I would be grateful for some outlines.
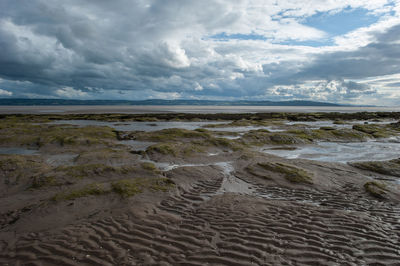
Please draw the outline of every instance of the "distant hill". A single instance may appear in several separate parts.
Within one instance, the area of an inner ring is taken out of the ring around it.
[[[0,100],[0,105],[15,105],[22,106],[26,105],[30,106],[35,105],[44,105],[49,106],[56,105],[190,105],[221,106],[347,106],[338,104],[322,102],[308,101],[301,101],[297,100],[293,101],[248,101],[244,100],[234,101],[223,101],[201,100],[168,100],[154,99],[137,101],[121,100],[80,100],[58,99],[36,99],[4,98]]]

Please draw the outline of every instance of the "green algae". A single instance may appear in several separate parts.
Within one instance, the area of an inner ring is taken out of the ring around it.
[[[366,183],[365,182],[364,187],[365,191],[374,197],[381,199],[385,198],[385,195],[387,191],[386,185],[385,184],[374,181],[370,181]]]
[[[50,144],[54,144],[62,146],[75,145],[87,145],[103,143],[116,139],[116,134],[112,128],[108,127],[93,126],[79,127],[75,127],[67,125],[32,124],[34,123],[15,121],[17,122],[10,122],[2,123],[0,129],[0,144],[4,144],[8,145],[11,144],[41,147]]]
[[[49,170],[48,166],[44,164],[37,158],[33,156],[21,155],[0,155],[0,176],[3,176],[3,180],[4,184],[11,186],[12,185],[19,185],[23,181],[28,182],[32,178],[36,176],[43,175]]]
[[[358,125],[353,125],[353,129],[358,131],[366,133],[373,136],[375,138],[386,138],[391,136],[394,134],[388,127],[380,125],[372,124],[368,124],[360,125],[362,124]]]
[[[284,122],[283,121],[274,119],[266,120],[259,119],[256,117],[252,117],[248,119],[242,119],[233,121],[228,123],[214,124],[209,124],[202,126],[205,128],[217,128],[234,127],[238,127],[259,126],[263,126],[280,125]]]
[[[267,180],[271,180],[273,179],[269,176],[259,172],[254,166],[247,166],[245,169],[247,172],[254,176],[262,178]]]
[[[270,135],[269,136],[269,143],[273,144],[277,144],[281,145],[286,144],[303,144],[310,143],[313,141],[305,134],[300,134],[302,133],[295,134],[295,136],[287,134],[281,133],[282,134],[275,133]]]
[[[168,142],[154,144],[146,149],[146,153],[150,154],[153,153],[158,153],[163,155],[180,156],[187,156],[200,153],[204,153],[208,148],[212,147],[216,147],[224,149],[229,149],[235,151],[241,150],[244,148],[244,144],[236,141],[221,137],[215,137],[209,134],[208,133],[204,135],[202,133],[194,131],[190,132],[199,133],[203,135],[199,135],[195,134],[192,136],[196,136],[194,139],[189,139],[182,141],[182,138],[175,140],[168,138]],[[204,137],[199,138],[197,136],[203,136]]]
[[[258,163],[257,165],[267,170],[272,172],[276,172],[283,175],[287,180],[293,183],[303,183],[312,184],[312,174],[300,168],[295,167],[287,164],[279,163],[272,163],[268,162],[266,163]]]
[[[178,154],[178,149],[174,143],[160,143],[162,144],[157,144],[149,146],[146,150],[146,153],[152,153],[154,152],[159,153],[164,155],[168,155],[177,156]]]
[[[99,163],[93,164],[87,164],[67,166],[60,166],[54,169],[58,172],[63,172],[64,175],[70,179],[83,179],[88,177],[99,176],[103,176],[113,174],[121,175],[125,175],[129,173],[133,173],[137,171],[136,167],[128,165],[116,166],[112,166]]]
[[[110,190],[105,188],[103,184],[99,183],[91,183],[80,188],[72,190],[68,190],[68,191],[55,194],[51,199],[54,201],[73,200],[77,198],[85,197],[90,196],[97,196],[106,194],[110,192]]]
[[[39,176],[34,176],[32,179],[32,184],[30,188],[33,189],[38,189],[46,187],[55,186],[61,185],[60,184],[55,176],[51,175],[37,175]]]
[[[74,159],[74,162],[80,164],[85,164],[102,162],[119,161],[126,159],[128,159],[132,156],[126,148],[126,146],[115,146],[122,149],[120,149],[103,147],[97,148],[92,148],[87,151],[80,152],[78,156]]]
[[[158,171],[158,168],[155,166],[156,165],[150,162],[143,162],[142,164],[141,162],[141,167],[146,170],[148,171],[152,171],[154,172]]]
[[[83,179],[90,176],[97,176],[102,175],[106,173],[110,173],[119,170],[119,168],[114,167],[98,163],[99,164],[87,164],[68,166],[60,166],[55,169],[58,172],[63,172],[67,177],[75,179]],[[118,172],[122,172],[121,170]]]
[[[319,140],[330,141],[338,141],[336,140],[345,141],[362,141],[368,138],[368,134],[358,131],[350,129],[338,129],[327,127],[329,128],[323,128],[311,130],[312,129],[299,129],[289,130],[286,132],[293,135],[298,138],[303,139],[311,143]]]
[[[186,139],[207,139],[211,137],[211,136],[208,131],[203,131],[203,132],[196,130],[192,130],[173,128],[168,128],[170,129],[165,129],[157,131],[149,132],[140,132],[136,133],[134,137],[138,140],[153,141],[159,142]]]
[[[39,114],[35,115],[29,114],[5,115],[0,115],[0,120],[4,121],[9,120],[14,120],[32,122],[38,122],[60,120],[92,120],[116,122],[133,121],[142,121],[146,122],[179,120],[182,121],[239,121],[243,120],[256,121],[276,121],[279,123],[280,120],[299,121],[333,120],[342,121],[354,120],[389,119],[400,119],[400,112],[368,112],[346,113],[332,112],[298,113],[276,112],[264,112],[260,113],[216,113],[212,114],[206,113],[160,113],[138,114],[118,114],[114,113],[102,114]]]
[[[352,162],[348,164],[350,165],[357,168],[374,172],[385,175],[395,176],[400,177],[400,159],[394,159],[396,160],[384,161],[378,161],[356,162]]]
[[[174,183],[170,179],[166,178],[136,178],[134,179],[124,179],[116,181],[111,184],[112,191],[120,195],[121,197],[126,198],[131,197],[137,194],[141,193],[146,189],[153,191],[158,191],[165,192],[174,187]]]

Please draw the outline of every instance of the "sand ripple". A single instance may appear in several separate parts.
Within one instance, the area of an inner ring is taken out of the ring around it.
[[[190,190],[180,189],[180,193],[162,201],[152,214],[142,218],[126,215],[100,220],[93,223],[83,223],[67,227],[58,232],[26,235],[15,243],[2,243],[3,252],[0,258],[1,263],[32,265],[399,265],[400,257],[400,208],[387,203],[353,196],[352,192],[355,188],[350,185],[343,187],[342,193],[325,191],[321,192],[310,190],[293,190],[276,187],[264,187],[259,184],[254,195],[218,194],[224,181],[223,177],[196,183]]]

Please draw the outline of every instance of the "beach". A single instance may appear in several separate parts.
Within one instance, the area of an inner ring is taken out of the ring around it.
[[[74,109],[56,106],[48,107],[1,108],[0,147],[0,173],[2,180],[0,188],[0,265],[397,265],[400,260],[400,170],[400,137],[399,112],[372,112],[320,110],[288,109],[284,112],[270,109],[228,109],[211,112],[189,112],[169,111],[168,107],[153,108],[151,113],[147,107],[123,107]]]

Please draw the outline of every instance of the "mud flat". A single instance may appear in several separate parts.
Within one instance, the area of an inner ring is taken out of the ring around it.
[[[198,117],[176,116],[72,115],[2,116],[0,122],[0,265],[400,265],[400,209],[399,160],[393,156],[399,148],[394,144],[388,149],[381,146],[397,143],[400,132],[397,114],[368,113],[364,114],[304,114],[292,115],[279,114]],[[326,154],[337,150],[348,154],[345,160],[322,160]],[[317,147],[323,150],[307,159],[301,157],[301,151]],[[264,151],[265,147],[278,153],[270,154]],[[89,121],[77,125],[75,121],[84,119]],[[299,156],[286,156],[289,152],[296,152]],[[330,143],[325,150],[321,143]]]

